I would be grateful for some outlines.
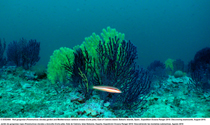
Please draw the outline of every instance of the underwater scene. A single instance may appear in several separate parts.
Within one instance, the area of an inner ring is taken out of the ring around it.
[[[0,19],[0,118],[210,118],[210,22],[210,0],[157,0],[58,0],[1,0],[0,5],[1,12]]]

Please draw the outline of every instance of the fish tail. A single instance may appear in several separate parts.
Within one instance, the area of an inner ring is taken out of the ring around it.
[[[89,89],[93,89],[94,86],[93,85],[89,85],[88,87]]]

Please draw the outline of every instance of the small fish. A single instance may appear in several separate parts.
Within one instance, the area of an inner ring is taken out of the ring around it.
[[[122,93],[120,90],[114,87],[108,86],[94,86],[91,88],[98,90],[112,93]]]

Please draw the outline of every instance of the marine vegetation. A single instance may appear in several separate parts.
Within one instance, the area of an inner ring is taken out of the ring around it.
[[[62,86],[66,86],[67,83],[68,85],[68,80],[69,76],[62,65],[64,63],[66,64],[68,61],[68,65],[73,65],[74,57],[73,50],[69,48],[65,47],[61,47],[60,49],[54,51],[52,56],[50,56],[50,60],[48,64],[47,73],[48,78],[52,84],[56,84],[58,88],[61,88]],[[69,59],[71,60],[68,60]]]
[[[6,57],[5,59],[4,54],[6,47],[6,43],[4,39],[2,40],[5,42],[1,43],[1,38],[0,40],[0,68],[6,64]]]
[[[185,66],[184,61],[181,60],[181,59],[177,59],[173,61],[173,65],[174,69],[173,73],[175,73],[177,71],[182,71],[182,72],[186,71],[186,67]]]
[[[129,41],[127,43],[124,39],[119,45],[120,40],[116,37],[108,39],[110,40],[107,44],[104,42],[100,42],[97,50],[99,58],[99,63],[97,69],[99,69],[99,73],[97,75],[96,83],[100,85],[104,85],[113,86],[121,90],[123,92],[120,94],[101,93],[101,98],[106,101],[111,102],[111,105],[109,105],[115,109],[122,110],[134,110],[134,111],[138,109],[140,104],[147,100],[145,100],[139,96],[143,97],[147,97],[146,96],[150,90],[151,80],[152,79],[150,74],[143,69],[138,68],[136,65],[135,59],[137,59],[137,50],[135,46]],[[108,64],[106,65],[105,66],[106,60],[108,60]]]
[[[73,64],[71,64],[71,60],[72,59],[68,58],[68,55],[66,56],[68,60],[67,63],[63,63],[62,65],[65,70],[69,75],[70,76],[69,80],[73,85],[73,87],[78,88],[80,92],[84,95],[86,100],[90,98],[92,94],[92,90],[88,87],[91,86],[94,84],[93,81],[94,77],[93,76],[93,71],[89,72],[89,70],[94,70],[91,66],[91,59],[92,59],[89,55],[89,54],[85,48],[85,52],[83,53],[82,49],[80,48],[78,48],[74,53],[74,57]],[[86,53],[85,55],[83,54],[85,53]]]
[[[36,53],[32,52],[30,56],[23,54],[21,50],[22,44],[25,45],[29,42],[23,39],[18,42],[9,43],[13,46],[15,52],[20,53],[21,57],[13,53],[15,57],[20,57],[20,61],[16,58],[17,62],[10,60],[11,66],[3,66],[0,70],[0,75],[1,79],[0,86],[0,117],[5,118],[53,118],[117,118],[121,117],[125,118],[129,117],[156,118],[180,118],[184,117],[197,118],[203,118],[210,117],[209,98],[210,100],[209,85],[209,78],[210,74],[209,61],[209,48],[201,49],[196,55],[194,59],[189,65],[189,73],[192,79],[183,73],[183,61],[180,60],[170,61],[168,67],[173,66],[173,71],[177,70],[177,74],[169,75],[166,79],[159,81],[157,80],[153,81],[155,76],[159,75],[159,70],[164,74],[166,65],[159,61],[155,61],[146,69],[139,67],[136,61],[137,57],[137,47],[130,41],[125,39],[125,35],[116,31],[116,30],[109,27],[107,29],[103,29],[103,33],[99,36],[94,33],[92,36],[86,38],[82,45],[77,46],[72,49],[65,47],[55,50],[48,63],[47,76],[46,80],[45,67],[39,69],[33,66],[28,70],[22,70],[22,66],[29,67],[34,64],[23,59],[37,58]],[[0,45],[0,52],[3,53],[6,45],[4,43]],[[27,45],[31,50],[38,50],[30,47],[36,43],[34,41]]]
[[[66,73],[69,78],[69,82],[76,88],[85,96],[85,100],[88,100],[93,94],[93,90],[90,86],[96,86],[100,85],[105,86],[111,86],[117,88],[123,92],[121,93],[98,92],[100,98],[104,100],[105,103],[109,102],[111,107],[119,117],[127,115],[128,116],[137,115],[141,115],[145,109],[142,107],[146,104],[151,88],[152,78],[152,74],[148,71],[146,69],[140,68],[136,64],[135,60],[137,59],[137,48],[131,42],[124,39],[124,35],[122,35],[109,27],[107,32],[103,30],[104,34],[102,34],[103,40],[99,39],[101,38],[95,34],[86,41],[94,41],[93,45],[92,43],[93,48],[86,48],[86,44],[91,44],[90,42],[84,43],[79,47],[75,47],[73,53],[74,57],[72,59],[72,53],[61,53],[65,60],[60,61],[64,63],[59,64],[60,69],[65,69]],[[49,63],[50,67],[52,65]],[[49,69],[49,73],[51,72]]]
[[[6,53],[7,51],[7,60],[12,64],[13,64],[18,67],[22,66],[24,69],[28,69],[33,66],[38,62],[40,58],[39,54],[40,48],[40,42],[35,41],[37,40],[32,40],[32,39],[27,42],[27,40],[22,38],[18,41],[14,41],[9,43],[8,46]]]
[[[209,47],[205,47],[207,48],[204,48],[198,51],[195,55],[193,61],[192,59],[188,65],[188,70],[190,75],[194,81],[195,86],[195,90],[196,89],[202,92],[206,92],[209,93],[210,91],[210,49]]]
[[[156,60],[151,63],[150,64],[147,68],[154,76],[154,79],[162,81],[164,79],[168,78],[168,76],[165,64],[158,60]]]

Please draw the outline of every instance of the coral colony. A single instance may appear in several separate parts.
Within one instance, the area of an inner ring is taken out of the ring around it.
[[[14,117],[23,118],[21,117],[34,118],[46,117],[55,118],[90,118],[95,117],[99,118],[134,117],[149,117],[153,118],[158,117],[160,118],[173,117],[179,118],[184,117],[210,117],[210,109],[209,105],[210,93],[210,48],[207,47],[198,51],[195,55],[194,59],[187,65],[180,59],[168,59],[164,62],[155,59],[146,69],[137,65],[137,47],[129,40],[125,40],[125,34],[119,32],[115,29],[108,27],[104,29],[100,35],[93,33],[90,37],[86,37],[84,42],[80,45],[71,48],[63,47],[54,51],[46,68],[45,66],[36,65],[40,58],[40,43],[32,39],[28,41],[23,38],[18,41],[12,41],[6,46],[5,40],[0,40],[0,74],[1,78],[0,87],[0,117]]]
[[[7,51],[7,61],[9,61],[9,63],[13,64],[18,67],[22,66],[24,69],[28,69],[36,64],[36,62],[38,62],[40,58],[39,56],[40,46],[40,42],[36,42],[36,40],[29,40],[29,42],[23,38],[18,41],[14,41],[9,43],[8,47],[6,53]]]

